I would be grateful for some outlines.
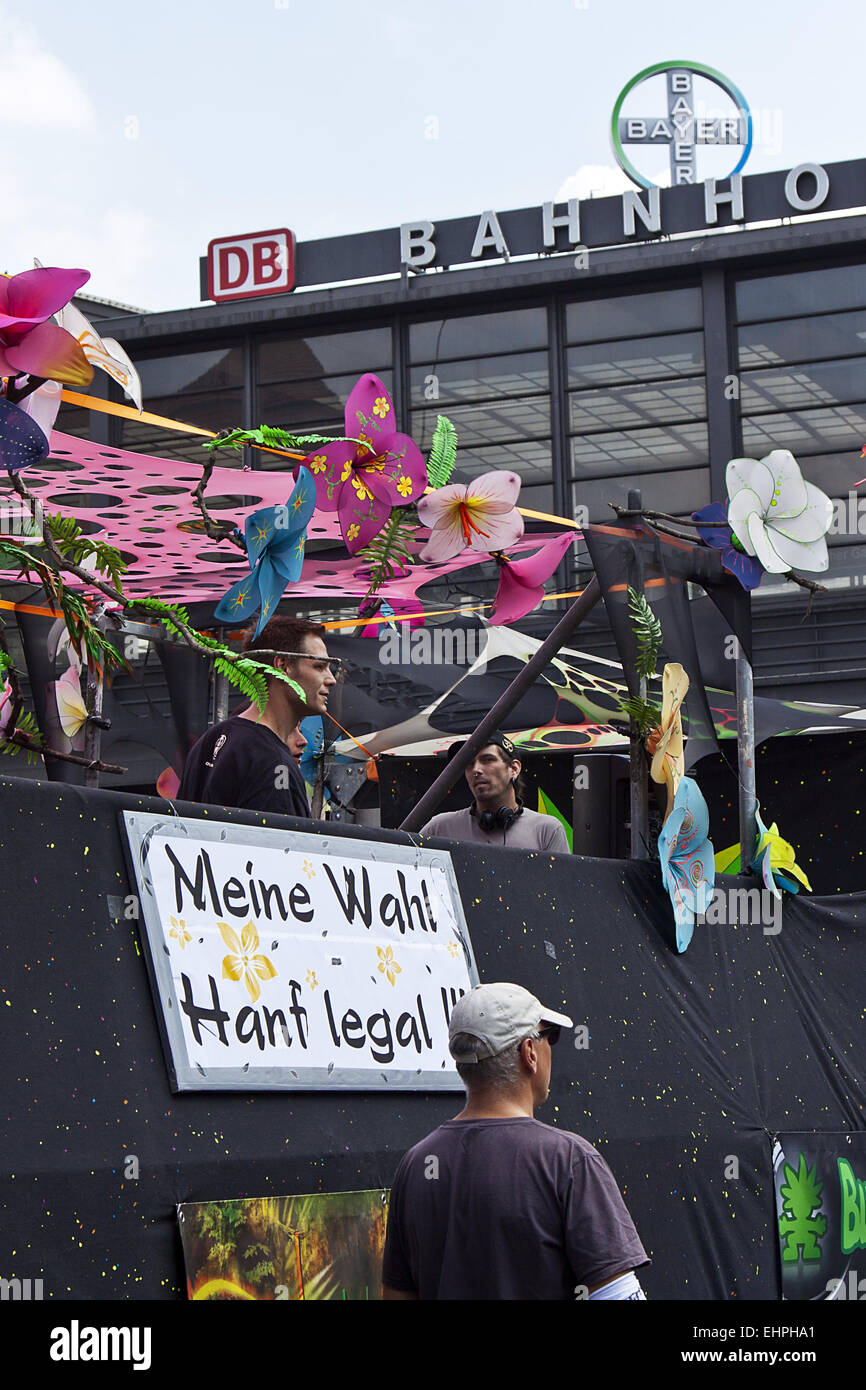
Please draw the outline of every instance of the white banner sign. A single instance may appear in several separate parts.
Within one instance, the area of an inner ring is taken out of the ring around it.
[[[123,815],[138,889],[141,921],[175,1089],[339,1089],[462,1090],[446,1042],[452,1006],[478,979],[450,854],[415,847],[124,811]]]

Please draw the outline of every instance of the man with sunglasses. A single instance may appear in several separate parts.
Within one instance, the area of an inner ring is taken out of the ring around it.
[[[649,1262],[610,1169],[595,1148],[577,1135],[536,1122],[533,1111],[548,1098],[552,1049],[562,1028],[572,1030],[570,1018],[546,1008],[524,988],[507,982],[477,986],[455,1004],[449,1024],[449,1047],[467,1091],[466,1107],[404,1155],[392,1184],[383,1265],[384,1299],[465,1300],[629,1300],[645,1298],[633,1270]]]
[[[298,818],[312,818],[305,785],[295,754],[299,721],[310,714],[326,714],[329,695],[337,680],[324,640],[325,627],[296,617],[275,617],[266,624],[258,638],[246,642],[244,650],[254,655],[258,651],[276,651],[278,656],[262,658],[285,672],[303,690],[303,700],[287,683],[271,677],[268,683],[268,699],[263,712],[253,705],[212,727],[189,751],[177,799],[279,813]]]

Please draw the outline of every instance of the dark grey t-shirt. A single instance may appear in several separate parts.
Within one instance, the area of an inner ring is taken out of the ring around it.
[[[479,826],[477,818],[468,809],[438,813],[422,827],[419,833],[424,836],[436,836],[458,840],[501,845],[517,849],[538,850],[550,853],[570,854],[570,850],[564,828],[556,818],[525,809],[506,830],[498,829],[486,832]]]
[[[595,1286],[649,1262],[609,1167],[595,1148],[583,1139],[525,1116],[512,1119],[449,1120],[405,1154],[399,1165],[391,1191],[383,1266],[383,1284],[401,1292],[416,1292],[425,1300],[574,1300],[577,1285]]]

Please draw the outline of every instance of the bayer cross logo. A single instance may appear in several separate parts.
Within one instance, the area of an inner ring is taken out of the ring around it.
[[[724,178],[739,173],[748,158],[752,143],[752,118],[744,98],[735,85],[714,69],[698,64],[667,62],[649,67],[630,80],[618,96],[612,116],[612,138],[615,157],[626,174],[641,187],[652,188],[655,182],[639,172],[625,152],[624,145],[667,147],[669,153],[671,186],[695,184],[698,180],[696,160],[697,147],[731,146],[734,166],[725,171]],[[651,115],[630,102],[628,114],[622,115],[623,105],[637,87],[663,74],[666,82],[667,111]],[[695,99],[695,78],[724,94],[725,114],[720,116]]]

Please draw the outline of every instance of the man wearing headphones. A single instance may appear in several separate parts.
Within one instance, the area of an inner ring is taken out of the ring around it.
[[[557,818],[527,810],[521,800],[521,762],[516,756],[513,742],[500,731],[495,731],[467,768],[466,776],[475,804],[464,810],[436,814],[420,831],[421,835],[499,845],[521,849],[569,854],[570,850],[564,828]],[[458,742],[448,751],[451,757],[460,746]]]

